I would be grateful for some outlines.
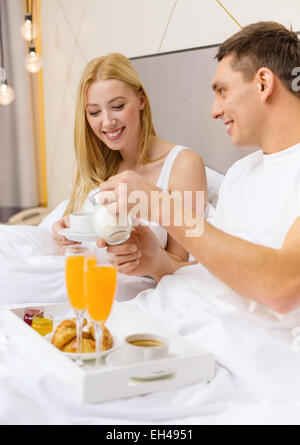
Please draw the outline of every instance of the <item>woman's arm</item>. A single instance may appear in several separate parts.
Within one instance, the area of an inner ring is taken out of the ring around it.
[[[110,254],[110,262],[115,265],[121,273],[135,276],[148,275],[158,281],[165,275],[174,273],[177,270],[186,265],[196,264],[196,261],[188,263],[189,253],[168,234],[168,242],[166,250],[161,248],[157,239],[149,227],[138,226],[132,235],[129,241],[119,246],[108,246],[107,252]],[[203,212],[206,199],[206,193],[207,187],[205,170],[203,162],[200,156],[190,150],[183,150],[177,157],[172,168],[169,183],[169,192],[175,192],[180,194],[184,199],[183,192],[189,192],[194,198],[185,196],[188,205],[194,210],[198,210],[196,201],[195,192],[202,192],[200,202],[201,212]],[[99,239],[97,244],[100,248],[106,246],[104,240]]]
[[[198,193],[198,204],[205,206],[207,197],[207,184],[205,168],[202,158],[196,153],[191,150],[187,149],[180,152],[177,157],[172,168],[169,183],[169,193],[179,192],[186,204],[191,207],[193,211],[197,211],[197,199],[196,192],[203,192],[203,198]],[[193,264],[188,262],[189,254],[172,236],[168,235],[168,241],[166,251],[174,261],[181,263],[180,268],[187,264]],[[204,213],[204,207],[202,210]]]
[[[109,255],[109,262],[117,268],[118,272],[132,276],[149,276],[158,281],[165,275],[173,274],[177,270],[185,265],[190,265],[195,263],[181,262],[175,257],[160,246],[158,238],[148,226],[142,226],[140,225],[133,229],[131,236],[129,240],[120,245],[112,246],[107,245],[103,239],[99,238],[97,244],[99,248],[107,247],[107,252]]]

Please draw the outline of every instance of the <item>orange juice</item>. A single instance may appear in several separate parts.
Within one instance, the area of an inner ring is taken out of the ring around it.
[[[117,273],[116,268],[108,266],[101,266],[97,265],[89,268],[85,271],[86,277],[86,298],[88,311],[91,318],[95,321],[106,321],[110,313],[112,306],[116,289]]]
[[[87,269],[96,265],[97,263],[97,259],[95,255],[90,255],[86,257],[86,267]]]
[[[76,309],[81,310],[85,309],[84,288],[84,262],[85,258],[84,255],[75,255],[67,257],[66,262],[66,267],[65,271],[66,275],[66,285],[68,294],[72,307]]]
[[[97,259],[95,255],[90,255],[86,257],[85,262],[85,267],[84,284],[84,290],[85,306],[87,309],[87,298],[86,294],[87,290],[86,285],[86,271],[90,268],[96,265],[97,265]]]

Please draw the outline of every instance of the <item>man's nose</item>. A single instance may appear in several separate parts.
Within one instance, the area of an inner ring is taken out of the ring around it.
[[[221,105],[217,98],[216,98],[213,104],[211,112],[211,116],[213,119],[217,119],[221,117],[223,115],[223,111],[221,107]]]

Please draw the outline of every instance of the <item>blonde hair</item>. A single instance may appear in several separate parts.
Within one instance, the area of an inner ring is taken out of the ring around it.
[[[77,169],[69,204],[65,212],[65,215],[81,209],[87,197],[88,193],[117,172],[122,158],[119,151],[113,151],[94,134],[87,120],[85,110],[85,98],[87,89],[94,81],[114,79],[122,81],[137,94],[142,91],[145,97],[145,106],[141,113],[140,123],[141,129],[139,137],[139,159],[144,163],[151,162],[146,153],[150,136],[155,135],[149,99],[134,68],[129,60],[124,56],[118,53],[114,53],[103,57],[95,59],[89,62],[81,78],[77,95],[74,132],[74,139],[75,153],[77,164]]]

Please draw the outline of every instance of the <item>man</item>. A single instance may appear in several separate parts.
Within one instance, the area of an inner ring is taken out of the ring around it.
[[[213,225],[204,220],[204,235],[195,238],[186,237],[186,227],[173,224],[163,227],[213,275],[242,297],[254,301],[279,313],[287,313],[299,307],[300,303],[300,84],[295,76],[300,70],[300,43],[296,34],[279,24],[271,22],[260,22],[246,27],[227,40],[220,46],[216,57],[219,63],[212,84],[216,97],[212,109],[212,117],[223,121],[234,144],[249,148],[260,147],[260,150],[235,163],[228,171],[222,187]],[[118,201],[118,185],[126,182],[129,195],[132,190],[141,190],[151,199],[151,192],[157,189],[134,173],[122,172],[101,185],[102,190],[113,190]],[[126,263],[130,264],[127,248],[137,243],[137,253],[143,252],[143,239],[146,232],[143,228],[135,241],[111,250],[119,260],[126,254]],[[179,267],[172,264],[172,259],[166,259],[165,265],[160,270],[160,274],[171,273]],[[161,205],[157,222],[162,224],[169,210]],[[103,246],[100,240],[97,245]]]

